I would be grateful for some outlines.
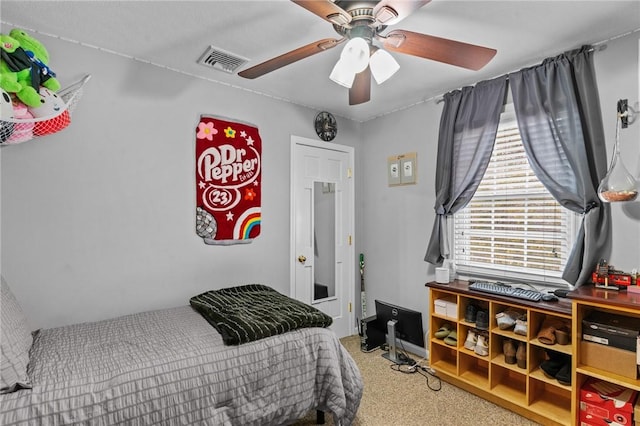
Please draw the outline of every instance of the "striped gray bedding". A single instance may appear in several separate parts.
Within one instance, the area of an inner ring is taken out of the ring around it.
[[[29,375],[33,388],[0,395],[0,425],[188,425],[275,425],[292,423],[315,408],[331,413],[336,424],[352,424],[362,396],[363,384],[357,366],[331,330],[320,328],[306,328],[236,346],[224,346],[221,335],[199,314],[189,306],[140,313],[103,321],[42,330],[35,338],[30,354]]]

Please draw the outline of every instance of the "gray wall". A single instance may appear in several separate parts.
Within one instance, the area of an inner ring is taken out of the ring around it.
[[[263,283],[289,294],[289,162],[291,134],[316,139],[313,123],[317,111],[183,75],[90,48],[41,36],[49,51],[56,54],[56,71],[65,86],[87,73],[92,75],[72,116],[72,124],[62,132],[18,145],[2,147],[2,271],[35,326],[46,327],[106,318],[142,310],[187,304],[189,297],[206,290],[247,283]],[[251,244],[223,247],[206,245],[195,233],[195,190],[194,153],[195,129],[200,114],[217,114],[253,123],[259,127],[263,145],[262,216],[261,235]],[[358,147],[361,124],[338,117],[339,134],[333,142]]]
[[[597,53],[595,57],[598,80],[607,146],[607,159],[611,159],[615,138],[617,103],[618,99],[627,99],[636,112],[640,112],[639,102],[640,96],[640,32],[636,31],[634,34],[608,43],[607,48]],[[628,272],[635,267],[640,274],[640,197],[631,203],[612,204],[613,224],[613,250],[609,261],[615,266]],[[635,118],[635,123],[620,131],[620,147],[623,161],[630,173],[640,182],[640,113]]]
[[[290,135],[316,138],[311,122],[317,111],[189,77],[81,46],[41,36],[47,48],[56,53],[56,70],[67,84],[87,73],[93,74],[74,113],[71,126],[58,134],[1,150],[1,269],[36,327],[48,327],[187,303],[189,297],[202,291],[240,283],[261,282],[288,294],[289,288],[289,157]],[[339,132],[335,142],[356,147],[356,253],[365,252],[368,313],[372,313],[374,298],[428,312],[426,282],[434,278],[433,268],[422,260],[433,222],[435,152],[441,105],[431,101],[362,124],[339,118]],[[263,143],[263,234],[251,244],[228,247],[205,246],[194,232],[194,127],[200,113],[225,115],[258,125]],[[626,97],[636,108],[639,96],[638,33],[613,41],[595,56],[609,153],[613,144],[616,100]],[[640,200],[626,205],[614,205],[614,249],[610,262],[622,269],[640,268]],[[386,157],[413,151],[418,153],[418,184],[391,188],[387,186]],[[636,177],[640,177],[640,122],[623,131],[622,148],[626,164]]]

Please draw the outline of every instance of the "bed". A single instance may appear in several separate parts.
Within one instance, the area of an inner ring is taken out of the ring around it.
[[[362,396],[363,384],[357,366],[331,330],[323,327],[306,327],[236,345],[225,344],[221,333],[200,313],[190,305],[129,315],[102,321],[41,330],[31,336],[26,320],[6,283],[2,280],[2,393],[0,397],[0,425],[115,425],[201,424],[220,425],[273,425],[293,423],[313,410],[329,413],[336,424],[347,425],[353,422]]]

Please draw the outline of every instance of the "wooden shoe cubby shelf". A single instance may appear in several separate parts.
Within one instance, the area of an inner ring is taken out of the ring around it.
[[[640,293],[599,289],[589,286],[577,288],[570,293],[573,303],[573,319],[572,332],[574,336],[582,336],[582,327],[583,319],[593,312],[599,311],[617,315],[640,318]],[[576,384],[575,389],[579,388],[589,378],[599,379],[622,387],[640,392],[640,380],[637,375],[635,379],[585,364],[584,356],[580,350],[580,339],[573,338],[574,359],[573,378],[572,382]],[[576,420],[576,425],[580,425],[579,419],[579,394],[576,389],[572,407],[572,418]],[[622,362],[618,359],[605,360],[612,363]],[[635,419],[636,426],[640,423],[640,419]]]
[[[557,302],[530,302],[524,300],[470,291],[466,281],[455,281],[448,284],[428,283],[430,295],[430,319],[428,344],[430,365],[442,379],[479,396],[545,425],[572,425],[572,386],[563,385],[554,378],[547,377],[539,366],[545,359],[545,350],[554,351],[571,356],[573,352],[573,345],[545,344],[538,340],[537,333],[546,318],[552,318],[570,325],[572,320],[572,308],[570,299],[562,299]],[[466,308],[470,303],[488,312],[489,327],[486,333],[490,351],[486,357],[464,347],[468,331],[476,329],[476,324],[465,321]],[[495,315],[508,310],[526,315],[527,323],[526,335],[517,334],[511,329],[499,329]],[[521,368],[514,364],[508,364],[503,353],[503,343],[505,339],[512,339],[517,346],[522,341],[526,346],[526,368]],[[445,343],[443,339],[436,338],[435,333],[445,324],[450,324],[457,333],[457,345],[453,346]],[[443,299],[456,303],[455,318],[435,310],[435,301]]]

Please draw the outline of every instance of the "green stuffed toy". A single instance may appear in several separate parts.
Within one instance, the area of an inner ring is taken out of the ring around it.
[[[0,35],[2,43],[0,53],[2,60],[0,64],[0,88],[11,93],[15,93],[19,100],[29,107],[36,108],[41,105],[41,98],[39,93],[40,85],[54,91],[60,90],[60,84],[55,77],[55,73],[48,67],[49,57],[47,50],[39,41],[22,30],[18,29],[12,29],[9,35]]]
[[[18,73],[9,70],[8,60],[4,58],[11,58],[20,46],[19,42],[8,35],[0,34],[0,55],[2,60],[0,62],[0,88],[9,93],[19,93],[22,89],[22,85],[18,81]]]

